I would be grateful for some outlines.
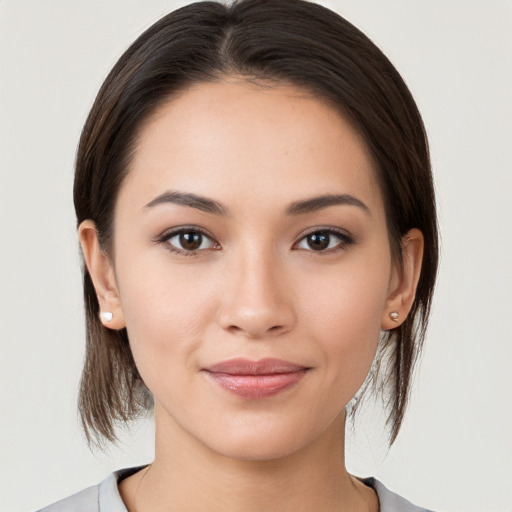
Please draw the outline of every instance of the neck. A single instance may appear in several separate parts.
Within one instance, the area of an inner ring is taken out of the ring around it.
[[[336,511],[359,511],[368,510],[368,495],[363,486],[346,472],[344,460],[344,434],[345,418],[344,414],[337,418],[324,434],[298,452],[264,460],[243,460],[226,456],[213,451],[192,437],[184,434],[178,425],[161,420],[162,411],[155,409],[156,433],[155,460],[140,481],[135,502],[135,511],[171,512],[177,510],[214,510],[251,512],[256,510],[305,511],[315,510]]]

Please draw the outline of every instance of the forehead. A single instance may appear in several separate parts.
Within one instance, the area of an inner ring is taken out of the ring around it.
[[[193,85],[158,109],[140,129],[134,154],[121,194],[129,193],[137,204],[145,204],[165,189],[177,189],[248,205],[264,198],[268,204],[317,194],[340,193],[356,193],[364,196],[364,200],[380,207],[381,200],[376,178],[375,165],[364,140],[338,110],[296,87],[264,83],[256,84],[234,79],[213,83],[204,83]]]

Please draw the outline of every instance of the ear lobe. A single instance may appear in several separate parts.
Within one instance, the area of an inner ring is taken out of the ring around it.
[[[381,328],[384,330],[390,330],[400,325],[406,318],[411,308],[415,298],[417,286],[420,276],[423,257],[424,243],[424,237],[420,230],[414,228],[404,235],[402,239],[402,268],[396,268],[395,273],[390,282],[390,291],[381,322]]]
[[[100,313],[110,312],[113,314],[109,322],[110,315],[100,315],[100,319],[106,327],[117,330],[124,328],[125,324],[124,318],[113,266],[109,257],[101,248],[99,244],[96,227],[94,222],[90,220],[85,220],[80,225],[78,229],[80,243],[82,248],[86,266],[94,286],[100,307]]]

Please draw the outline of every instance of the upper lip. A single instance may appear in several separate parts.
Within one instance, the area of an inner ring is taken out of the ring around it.
[[[237,358],[218,363],[205,368],[205,370],[214,373],[222,373],[234,375],[263,375],[289,373],[300,371],[308,369],[308,367],[280,359],[270,358],[261,359],[256,361],[242,358]]]

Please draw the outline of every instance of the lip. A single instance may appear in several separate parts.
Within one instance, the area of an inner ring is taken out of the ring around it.
[[[237,358],[209,366],[203,370],[211,380],[227,391],[247,399],[260,399],[274,396],[299,383],[310,368],[283,360],[270,358],[263,359],[256,361],[241,358]]]

